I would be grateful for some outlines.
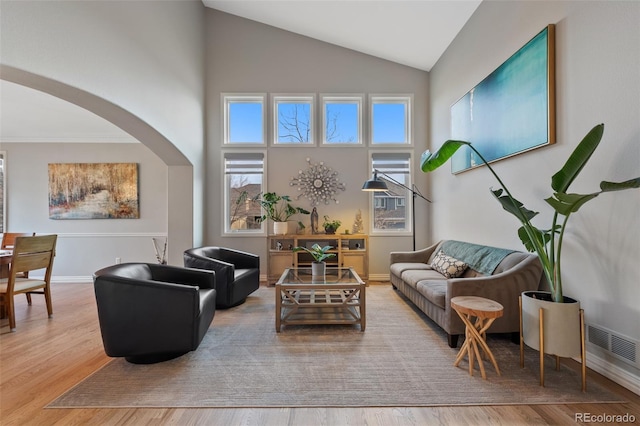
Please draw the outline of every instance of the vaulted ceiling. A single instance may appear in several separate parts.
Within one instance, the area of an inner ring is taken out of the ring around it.
[[[380,0],[376,1],[360,0],[236,0],[230,1],[202,0],[205,6],[340,46],[409,66],[427,71],[433,66],[480,4],[482,0]],[[26,87],[0,80],[0,140],[4,142],[136,142],[133,138],[115,126],[87,111],[65,101]]]

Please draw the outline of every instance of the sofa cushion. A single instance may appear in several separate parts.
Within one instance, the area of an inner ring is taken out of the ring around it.
[[[446,280],[444,276],[435,270],[430,269],[428,270],[408,270],[403,272],[401,277],[404,282],[411,287],[416,288],[418,282],[425,280]]]
[[[455,278],[460,276],[464,273],[468,266],[465,262],[459,260],[447,255],[443,252],[439,251],[432,261],[431,266],[433,269],[439,272],[447,278]]]
[[[428,270],[432,269],[431,265],[423,263],[402,262],[400,263],[395,263],[390,266],[390,273],[398,277],[401,277],[403,272],[407,270]]]
[[[442,309],[445,309],[445,302],[446,298],[447,284],[446,280],[425,280],[417,283],[416,290],[421,294],[429,301]]]

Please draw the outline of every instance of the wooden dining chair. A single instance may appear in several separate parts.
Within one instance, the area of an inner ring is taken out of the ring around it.
[[[9,325],[12,332],[16,329],[14,298],[15,294],[44,294],[49,318],[53,315],[50,285],[57,235],[43,235],[40,236],[17,237],[13,250],[13,257],[8,278],[0,279],[0,301],[9,318]],[[44,278],[21,278],[19,273],[32,271],[44,269]]]
[[[8,233],[3,233],[2,241],[0,247],[0,249],[5,250],[12,250],[14,247],[16,238],[19,237],[35,236],[36,234],[35,232],[31,233],[12,233],[6,232]],[[32,303],[31,296],[30,294],[25,294],[29,305]],[[24,272],[19,275],[20,278],[28,278],[28,272]]]

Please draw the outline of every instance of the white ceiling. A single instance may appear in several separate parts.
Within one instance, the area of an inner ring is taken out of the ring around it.
[[[212,8],[320,40],[423,70],[429,71],[437,61],[480,4],[482,0],[380,0],[376,1],[356,0],[202,0],[206,6]]]
[[[229,0],[225,1],[202,0],[205,6],[364,53],[423,70],[430,70],[480,4],[481,0],[280,0]],[[133,138],[115,126],[88,111],[62,100],[32,89],[0,80],[0,140],[4,142],[135,142]]]

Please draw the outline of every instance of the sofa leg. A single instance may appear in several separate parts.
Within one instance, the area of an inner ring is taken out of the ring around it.
[[[459,335],[456,335],[448,334],[448,343],[449,347],[454,348],[458,347],[457,346],[458,340]]]

